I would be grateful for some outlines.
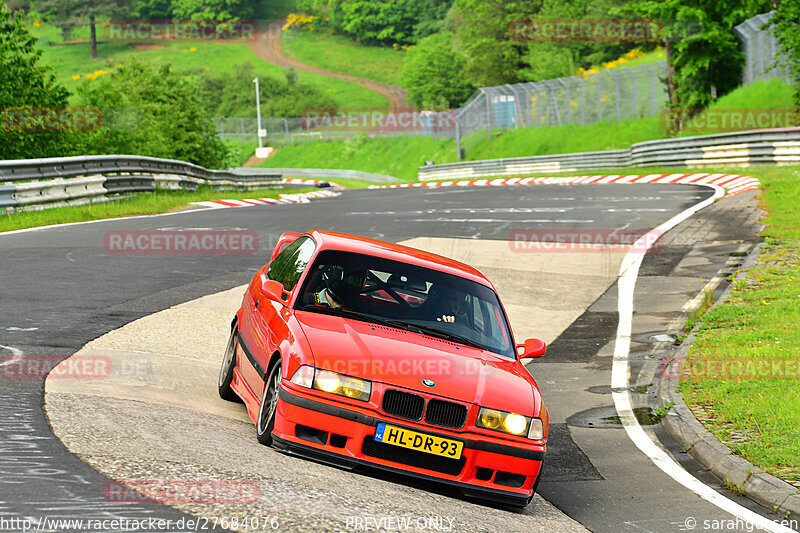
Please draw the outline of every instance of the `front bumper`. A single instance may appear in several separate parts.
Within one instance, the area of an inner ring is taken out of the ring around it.
[[[435,481],[456,487],[467,496],[520,507],[527,505],[533,496],[544,457],[544,445],[523,448],[505,444],[473,434],[468,439],[461,434],[437,428],[426,427],[384,416],[375,416],[369,411],[322,402],[317,398],[281,388],[273,434],[274,446],[283,451],[350,469],[367,467]],[[462,458],[458,461],[377,442],[373,438],[377,424],[381,422],[464,442]]]

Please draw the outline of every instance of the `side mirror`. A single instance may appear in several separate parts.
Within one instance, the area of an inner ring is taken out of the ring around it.
[[[271,256],[270,261],[276,257],[283,249],[284,247],[293,242],[303,234],[295,232],[286,232],[281,235],[276,243]]]
[[[524,344],[516,345],[517,352],[521,359],[534,358],[539,358],[545,355],[547,348],[545,342],[540,339],[532,338],[534,339],[527,339]]]
[[[262,286],[261,291],[268,299],[284,304],[286,303],[284,288],[282,284],[275,280],[270,280],[263,276],[262,277]]]

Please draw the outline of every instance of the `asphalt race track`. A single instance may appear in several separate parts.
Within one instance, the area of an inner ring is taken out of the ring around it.
[[[395,242],[408,241],[468,260],[470,247],[507,241],[514,230],[649,230],[713,194],[709,188],[684,185],[616,185],[489,187],[347,191],[341,196],[307,204],[189,211],[173,215],[106,221],[0,235],[0,366],[25,358],[68,357],[90,341],[131,322],[179,304],[245,284],[266,259],[281,232],[320,229],[353,233]],[[530,365],[551,413],[551,434],[544,478],[538,492],[563,513],[592,531],[702,531],[704,520],[726,521],[734,518],[672,480],[636,448],[616,420],[610,385],[612,356],[609,350],[618,324],[613,265],[600,266],[601,275],[582,279],[587,283],[607,281],[607,285],[580,286],[580,271],[528,271],[522,279],[497,281],[498,289],[514,292],[518,305],[536,306],[539,299],[552,302],[581,290],[592,297],[583,308],[565,309],[551,316],[562,322],[545,358]],[[22,529],[2,520],[54,518],[153,518],[178,520],[192,517],[169,506],[108,503],[102,491],[109,479],[70,453],[53,433],[43,410],[44,379],[0,379],[0,531]],[[661,247],[645,257],[636,291],[630,378],[635,403],[645,414],[652,401],[658,358],[671,348],[662,336],[680,319],[680,307],[725,265],[731,253],[756,240],[757,229],[753,195],[748,193],[712,205],[667,234]],[[275,454],[276,460],[264,462],[274,478],[293,480],[304,472],[317,473],[331,485],[358,489],[359,484],[392,483],[393,490],[359,493],[359,512],[368,502],[378,515],[425,501],[426,516],[430,516],[433,502],[446,499],[447,510],[464,508],[464,518],[481,512],[481,507],[452,494],[396,479],[385,481],[295,459],[251,445],[254,454]],[[257,233],[261,250],[255,255],[113,254],[104,249],[104,235],[113,230],[250,230]],[[172,428],[161,445],[176,448],[202,446],[207,454],[230,454],[224,447],[242,439],[254,444],[254,430],[239,420],[211,428]],[[771,519],[781,518],[722,488],[722,483],[683,453],[655,425],[644,427],[688,471],[732,500]],[[513,511],[487,508],[484,514],[500,517],[494,527],[455,518],[454,531],[515,531]],[[303,508],[286,507],[278,517],[283,531],[305,530]],[[537,318],[509,311],[518,342],[536,331]],[[535,502],[520,514],[531,516],[532,530],[549,531],[545,502]],[[269,496],[277,501],[309,486],[290,482],[276,485]],[[131,412],[120,414],[120,424],[138,421],[137,404],[129,403]],[[316,529],[357,531],[344,522],[330,521]],[[349,506],[346,492],[330,511],[338,515]],[[400,504],[389,495],[412,490]],[[142,441],[137,452],[146,455],[152,443]],[[728,524],[708,532],[738,530]],[[496,264],[483,269],[492,280]],[[194,444],[208,435],[210,445]],[[158,416],[171,417],[165,409]]]

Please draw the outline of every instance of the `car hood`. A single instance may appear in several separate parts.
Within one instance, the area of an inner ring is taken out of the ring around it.
[[[532,378],[519,362],[487,351],[408,331],[320,313],[298,311],[296,315],[309,343],[317,367],[349,375],[487,407],[537,416],[541,403]],[[421,380],[433,380],[435,387],[426,387]]]

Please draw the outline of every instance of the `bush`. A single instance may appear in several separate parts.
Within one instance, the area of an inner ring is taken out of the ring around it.
[[[14,159],[48,157],[67,155],[70,149],[67,134],[63,131],[52,131],[52,127],[46,127],[51,131],[31,131],[28,127],[20,128],[14,118],[17,112],[27,112],[35,109],[50,108],[59,109],[67,107],[69,92],[57,82],[51,68],[40,65],[41,50],[36,48],[37,39],[29,33],[23,22],[21,13],[13,14],[6,8],[5,0],[0,0],[0,82],[0,133],[2,137],[0,144],[0,159]]]
[[[453,48],[453,33],[443,32],[422,39],[418,45],[410,49],[404,63],[402,75],[403,86],[407,88],[412,102],[421,107],[440,107],[452,108],[461,106],[476,89],[464,76],[464,68],[466,61],[463,55]]]
[[[133,154],[178,159],[211,168],[219,168],[228,164],[228,150],[217,134],[215,128],[202,107],[196,86],[172,72],[169,65],[156,70],[136,59],[101,78],[85,81],[78,89],[80,105],[103,109],[104,119],[103,128],[79,136],[80,148],[85,154]]]
[[[253,80],[258,74],[251,64],[247,63],[235,68],[233,73],[218,75],[204,73],[199,80],[200,98],[208,115],[226,117],[256,117],[255,93]],[[333,99],[313,86],[300,83],[294,70],[288,68],[285,80],[262,76],[259,78],[262,113],[263,117],[301,117],[306,109],[332,109],[337,107]]]

